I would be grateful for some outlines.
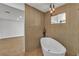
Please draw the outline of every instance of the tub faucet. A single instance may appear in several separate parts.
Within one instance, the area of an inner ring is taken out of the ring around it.
[[[46,30],[44,26],[43,33],[43,37],[46,37]]]

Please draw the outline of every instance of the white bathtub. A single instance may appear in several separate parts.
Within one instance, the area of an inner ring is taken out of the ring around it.
[[[65,56],[66,50],[66,48],[60,43],[54,39],[47,37],[42,37],[44,38],[40,38],[42,39],[40,40],[43,53],[44,56]]]

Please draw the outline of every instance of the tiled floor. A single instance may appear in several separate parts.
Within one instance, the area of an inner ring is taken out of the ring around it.
[[[26,51],[26,56],[42,56],[43,55],[42,52],[41,48],[36,48],[38,49],[35,49],[31,51]]]

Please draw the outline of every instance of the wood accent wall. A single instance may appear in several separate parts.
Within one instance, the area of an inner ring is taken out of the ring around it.
[[[73,3],[71,4],[67,4],[60,7],[56,9],[55,13],[52,15],[54,15],[64,12],[66,13],[66,23],[64,24],[51,24],[50,20],[51,22],[51,20],[50,16],[48,12],[46,13],[41,12],[38,10],[30,6],[26,5],[25,6],[25,48],[28,52],[28,50],[32,50],[40,47],[40,39],[43,35],[42,32],[43,34],[43,29],[45,25],[46,31],[46,36],[47,36],[51,37],[55,39],[61,43],[66,47],[67,51],[66,55],[70,56],[71,55],[73,56],[78,54],[76,53],[79,53],[79,25],[78,27],[79,23],[79,4],[75,4]]]
[[[30,50],[32,50],[40,47],[40,38],[44,35],[41,33],[43,33],[44,19],[44,13],[39,11],[39,10],[36,9],[30,6],[29,7],[26,3],[25,8],[25,40],[26,44],[25,42],[25,47],[27,51]]]
[[[79,54],[79,3],[77,3],[75,7],[76,7],[76,15],[77,13],[76,20],[77,18],[76,25],[77,23],[76,27],[77,27],[76,31],[77,31],[78,43],[77,45],[78,47],[77,46],[78,52],[77,53],[79,57]]]
[[[79,4],[73,4],[75,3],[71,4],[67,4],[56,9],[55,13],[52,15],[54,15],[64,12],[66,13],[66,23],[64,24],[51,24],[51,16],[50,18],[48,11],[45,15],[45,25],[47,33],[45,34],[48,36],[54,38],[65,46],[67,50],[67,55],[77,55],[77,54],[79,50]]]

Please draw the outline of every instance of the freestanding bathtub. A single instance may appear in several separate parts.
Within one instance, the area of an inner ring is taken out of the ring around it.
[[[66,48],[60,43],[59,42],[52,38],[46,37],[42,37],[41,40],[40,40],[43,53],[44,56],[65,56],[66,50]]]

